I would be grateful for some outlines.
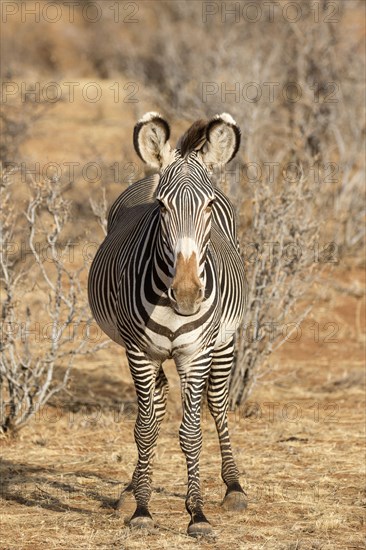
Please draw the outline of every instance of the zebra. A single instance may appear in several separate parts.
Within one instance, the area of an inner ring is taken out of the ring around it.
[[[106,237],[97,252],[90,269],[88,281],[88,292],[90,307],[99,326],[112,340],[125,347],[129,366],[137,394],[138,411],[134,432],[139,457],[131,481],[125,491],[133,491],[137,507],[130,521],[130,527],[152,528],[154,524],[148,506],[151,493],[152,461],[161,423],[166,409],[168,382],[161,364],[168,358],[174,359],[181,383],[182,419],[179,431],[180,446],[185,455],[188,475],[188,486],[185,504],[190,517],[187,534],[195,536],[212,534],[212,528],[203,511],[199,472],[199,458],[202,445],[201,420],[201,401],[206,390],[208,406],[216,425],[222,457],[221,475],[227,489],[222,505],[228,510],[243,510],[246,506],[246,495],[239,481],[239,472],[233,457],[227,423],[228,399],[228,378],[233,364],[235,332],[241,321],[246,307],[247,283],[239,249],[234,208],[223,192],[211,182],[214,167],[222,167],[234,158],[239,148],[241,132],[233,118],[227,113],[195,122],[182,137],[175,148],[170,145],[170,125],[158,112],[148,112],[134,126],[133,141],[137,155],[152,168],[154,173],[132,184],[117,199],[109,212]]]

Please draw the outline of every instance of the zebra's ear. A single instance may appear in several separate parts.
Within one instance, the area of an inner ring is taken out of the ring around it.
[[[133,139],[135,149],[138,155],[143,161],[156,168],[160,169],[169,163],[169,159],[171,152],[171,148],[169,143],[170,131],[169,125],[163,117],[159,113],[153,112],[148,112],[138,121],[134,128]]]
[[[223,166],[235,157],[240,145],[241,133],[239,128],[233,118],[228,113],[224,113],[220,115],[217,115],[208,122],[206,129],[206,142],[202,150],[202,158],[206,165],[210,165]]]

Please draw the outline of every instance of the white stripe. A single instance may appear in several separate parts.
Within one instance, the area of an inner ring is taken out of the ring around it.
[[[195,240],[189,237],[185,237],[183,238],[179,238],[177,242],[176,251],[176,259],[179,253],[181,253],[186,260],[190,260],[189,259],[192,255],[194,252],[196,255],[196,260],[197,260],[199,256],[198,252],[198,248]]]

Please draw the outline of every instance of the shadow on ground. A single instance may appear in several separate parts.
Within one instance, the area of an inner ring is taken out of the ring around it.
[[[125,487],[121,482],[93,472],[74,471],[69,473],[50,467],[44,467],[1,460],[0,465],[1,490],[0,495],[2,500],[15,502],[26,506],[43,508],[57,512],[76,512],[84,514],[92,514],[98,512],[97,508],[91,506],[91,509],[81,508],[76,505],[78,499],[84,503],[86,498],[99,503],[100,507],[114,509],[117,503],[117,499],[105,495],[112,490],[116,494]]]
[[[65,472],[60,469],[13,462],[0,459],[0,469],[1,487],[0,498],[5,501],[15,502],[28,507],[37,507],[57,512],[75,512],[88,515],[98,513],[100,508],[116,510],[121,503],[120,495],[128,486],[130,480],[126,479],[124,483],[95,472],[76,471],[70,472]],[[175,491],[171,492],[162,487],[154,487],[153,492],[170,497],[177,497],[185,500],[185,493]],[[77,501],[82,501],[85,505],[86,499],[99,503],[99,509],[92,503],[90,509],[77,506]],[[113,492],[113,497],[107,495]]]

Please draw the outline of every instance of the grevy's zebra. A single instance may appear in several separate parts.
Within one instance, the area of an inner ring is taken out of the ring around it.
[[[246,504],[237,469],[232,454],[227,425],[227,381],[233,361],[233,336],[244,312],[246,289],[245,275],[238,249],[234,210],[226,196],[211,183],[208,170],[215,165],[224,165],[234,157],[240,144],[240,131],[229,114],[218,115],[208,122],[198,120],[184,135],[177,150],[170,147],[169,140],[170,129],[166,121],[157,113],[147,113],[136,125],[134,131],[134,146],[141,159],[157,169],[158,173],[134,183],[114,202],[108,218],[108,235],[96,254],[89,275],[89,300],[95,319],[106,334],[125,347],[138,398],[138,415],[135,427],[135,438],[138,450],[138,462],[128,489],[134,491],[137,507],[130,524],[141,527],[153,525],[148,506],[151,493],[151,465],[160,425],[165,411],[168,387],[162,364],[165,359],[173,357],[181,380],[183,417],[179,433],[181,447],[186,456],[188,476],[187,510],[192,517],[187,532],[193,536],[211,532],[211,527],[203,513],[199,476],[199,458],[202,441],[200,422],[200,409],[203,392],[207,383],[208,407],[216,422],[222,457],[222,477],[228,489],[222,505],[228,509],[244,509]]]

